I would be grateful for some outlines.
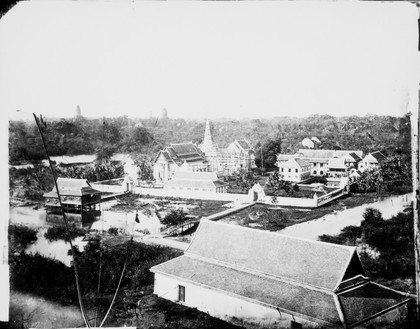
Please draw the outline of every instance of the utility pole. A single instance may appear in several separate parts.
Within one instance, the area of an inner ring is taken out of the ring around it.
[[[414,240],[415,272],[416,294],[416,305],[415,310],[416,320],[419,320],[420,316],[420,245],[420,226],[419,217],[420,209],[419,172],[419,164],[420,160],[419,155],[419,128],[420,106],[420,89],[418,92],[418,105],[411,115],[411,136],[412,168],[413,190],[413,206],[414,228]]]
[[[420,225],[419,221],[420,207],[420,160],[419,145],[420,141],[419,130],[420,106],[420,89],[418,84],[417,110],[413,108],[413,113],[411,117],[411,130],[412,162],[413,196],[413,206],[414,228],[414,240],[415,272],[416,294],[416,301],[415,314],[417,323],[420,319]],[[417,21],[420,30],[420,4],[416,3],[419,15]],[[418,53],[420,53],[420,41],[419,39],[418,48]]]

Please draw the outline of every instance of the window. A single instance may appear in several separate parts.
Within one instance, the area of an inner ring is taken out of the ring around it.
[[[298,173],[298,169],[295,169],[295,172]]]
[[[315,171],[314,169],[313,174],[315,174],[316,176],[317,173],[316,169]]]
[[[289,168],[289,174],[291,172],[291,168]]]
[[[281,172],[284,172],[284,168],[281,168]]]
[[[185,287],[180,285],[178,285],[178,301],[185,302]]]
[[[290,328],[293,329],[302,329],[302,324],[293,320],[292,319]]]
[[[322,163],[320,163],[320,167],[323,167],[325,165]]]
[[[320,175],[323,175],[323,171],[320,171]]]

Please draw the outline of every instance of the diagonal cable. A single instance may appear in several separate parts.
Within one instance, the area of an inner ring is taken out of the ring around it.
[[[53,167],[45,141],[40,125],[37,118],[35,114],[33,113],[34,118],[38,129],[41,136],[42,141],[49,163],[58,197],[63,218],[65,225],[66,230],[69,240],[72,255],[73,259],[73,266],[75,277],[77,292],[81,313],[86,326],[86,327],[90,328],[90,326],[86,316],[83,304],[82,296],[81,295],[79,279],[76,261],[75,254],[72,243],[71,236],[66,216],[64,211],[62,202],[58,187],[56,176]]]

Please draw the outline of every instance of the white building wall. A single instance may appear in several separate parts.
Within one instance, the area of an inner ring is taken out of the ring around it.
[[[290,323],[293,318],[290,314],[283,312],[279,313],[276,309],[256,303],[216,290],[183,281],[161,274],[155,273],[154,293],[160,297],[191,307],[196,308],[213,316],[228,321],[233,318],[240,319],[250,323],[256,323],[260,325],[272,325],[277,324],[279,328],[290,328]],[[293,319],[297,322],[302,323],[304,328],[318,327],[318,324],[301,318],[295,315]],[[181,285],[185,287],[185,302],[178,301],[178,286]]]

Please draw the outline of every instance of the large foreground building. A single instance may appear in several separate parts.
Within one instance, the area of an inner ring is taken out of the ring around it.
[[[192,241],[184,255],[151,268],[155,276],[154,292],[159,296],[207,312],[213,316],[229,320],[235,317],[252,323],[263,324],[277,324],[279,328],[300,327],[338,327],[349,328],[358,326],[364,323],[398,320],[401,314],[405,314],[409,299],[406,295],[370,281],[366,276],[355,248],[351,247],[301,239],[270,232],[233,225],[202,220]]]

